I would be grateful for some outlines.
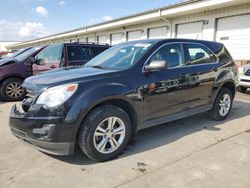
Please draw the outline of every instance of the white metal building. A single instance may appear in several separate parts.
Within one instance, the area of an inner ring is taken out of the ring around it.
[[[5,47],[7,46],[16,44],[19,42],[9,41],[0,41],[0,52],[6,52],[9,50]]]
[[[250,60],[250,0],[189,0],[157,9],[151,10],[106,22],[89,26],[66,32],[61,33],[54,35],[13,45],[7,47],[10,49],[22,48],[22,47],[62,42],[88,42],[107,43],[113,45],[127,41],[143,39],[168,38],[186,38],[212,40],[224,43],[232,54],[235,60]]]

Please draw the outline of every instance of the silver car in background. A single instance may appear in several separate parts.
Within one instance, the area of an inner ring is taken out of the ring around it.
[[[246,92],[249,87],[250,89],[250,64],[245,64],[247,65],[241,65],[243,66],[239,67],[238,72],[238,76],[239,80],[238,85],[238,91],[242,92]]]

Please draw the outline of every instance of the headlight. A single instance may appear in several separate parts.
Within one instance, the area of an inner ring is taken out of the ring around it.
[[[39,96],[37,102],[35,103],[45,105],[48,107],[54,107],[62,104],[65,102],[74,94],[78,87],[78,84],[71,84],[67,85],[63,85],[50,88],[46,90]]]
[[[238,70],[239,75],[240,74],[244,74],[244,68],[243,67],[239,67]]]

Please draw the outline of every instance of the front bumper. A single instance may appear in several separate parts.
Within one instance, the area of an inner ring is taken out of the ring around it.
[[[66,125],[63,117],[35,117],[30,114],[20,112],[15,105],[11,108],[9,123],[10,129],[13,135],[36,148],[44,152],[56,155],[69,155],[73,154],[75,146],[74,138],[72,138],[72,126]]]
[[[238,82],[238,86],[242,86],[245,87],[250,88],[250,76],[243,75],[239,75],[238,78],[239,79]]]

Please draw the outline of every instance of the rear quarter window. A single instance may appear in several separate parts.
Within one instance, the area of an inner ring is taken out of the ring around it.
[[[205,64],[217,62],[217,58],[212,51],[205,46],[200,44],[190,43],[186,43],[188,44],[184,44],[184,46],[187,62],[186,64],[190,65],[201,64]]]
[[[92,56],[90,48],[87,46],[67,46],[68,61],[74,61],[89,60],[93,57]]]
[[[94,51],[95,55],[97,55],[108,49],[107,47],[92,47],[93,51]]]
[[[214,52],[217,56],[222,64],[227,63],[231,61],[233,61],[233,59],[231,55],[224,45],[221,45],[218,49],[217,48],[215,52]]]

